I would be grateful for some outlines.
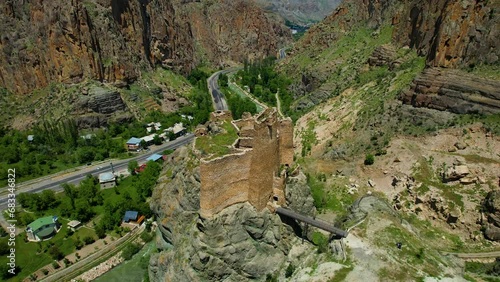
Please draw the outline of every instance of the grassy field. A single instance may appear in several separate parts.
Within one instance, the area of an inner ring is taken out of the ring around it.
[[[85,227],[78,229],[74,234],[69,235],[67,226],[68,220],[59,218],[59,222],[63,224],[60,230],[52,239],[41,242],[25,242],[26,233],[24,231],[16,237],[16,264],[21,267],[21,272],[16,276],[7,280],[8,281],[21,281],[40,268],[53,262],[54,260],[49,253],[50,246],[55,246],[65,255],[72,253],[76,250],[75,243],[76,240],[80,240],[85,237],[90,236],[97,240],[97,237],[94,231]],[[8,260],[5,255],[0,258],[0,264],[6,264]]]
[[[226,131],[225,132],[212,136],[208,135],[199,137],[196,140],[196,148],[201,151],[203,155],[211,157],[218,157],[229,153],[231,150],[230,146],[235,142],[238,137],[236,129],[230,122],[227,121],[222,124],[222,128]]]
[[[149,263],[149,258],[152,252],[154,252],[156,246],[153,241],[149,243],[144,245],[142,249],[129,260],[122,263],[111,270],[105,274],[94,280],[94,281],[99,282],[132,282],[141,281],[147,272],[147,267]]]

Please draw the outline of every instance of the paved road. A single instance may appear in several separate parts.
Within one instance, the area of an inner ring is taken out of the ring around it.
[[[30,185],[19,187],[16,193],[25,192],[34,193],[38,193],[44,190],[49,189],[53,190],[57,192],[63,190],[60,184],[65,183],[77,184],[89,174],[96,176],[101,173],[107,172],[111,172],[111,167],[109,163],[105,165],[99,165],[89,166],[75,172],[55,177],[42,181],[31,183]],[[166,143],[157,147],[146,154],[139,155],[125,160],[121,160],[113,162],[114,170],[116,171],[128,168],[129,161],[136,160],[140,163],[145,161],[152,153],[160,153],[167,149],[174,149],[191,142],[194,140],[194,134],[189,133],[177,139]],[[2,211],[7,208],[7,197],[0,198],[0,210]],[[3,213],[0,217],[0,221],[3,225]]]
[[[208,78],[207,81],[209,91],[212,97],[214,108],[217,111],[227,111],[228,109],[227,103],[224,96],[220,90],[219,88],[218,81],[219,76],[221,73],[225,73],[227,71],[218,71]]]
[[[223,94],[220,90],[218,83],[218,79],[220,74],[225,74],[230,72],[234,72],[240,69],[242,69],[242,67],[237,67],[235,68],[231,68],[224,70],[223,70],[216,72],[210,76],[207,80],[209,91],[212,97],[214,108],[217,111],[225,111],[229,110],[227,103]]]

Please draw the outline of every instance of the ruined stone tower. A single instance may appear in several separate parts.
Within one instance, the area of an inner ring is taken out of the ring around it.
[[[293,124],[291,119],[278,119],[277,112],[273,107],[255,116],[249,116],[232,122],[239,132],[239,137],[234,146],[235,152],[212,160],[202,160],[200,168],[201,181],[200,198],[200,215],[206,218],[210,217],[225,208],[233,204],[249,201],[257,210],[262,210],[273,197],[278,198],[273,200],[284,201],[283,197],[284,181],[279,169],[293,164]]]

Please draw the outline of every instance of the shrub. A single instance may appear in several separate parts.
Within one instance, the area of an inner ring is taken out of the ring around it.
[[[83,247],[84,243],[80,240],[77,238],[77,240],[75,242],[75,246],[77,250],[79,250]]]
[[[375,159],[375,157],[371,154],[367,154],[365,158],[364,163],[366,165],[372,165],[374,163]]]
[[[64,256],[62,252],[61,252],[56,244],[49,249],[49,253],[53,259],[58,260],[62,259]]]
[[[132,256],[138,252],[141,248],[142,247],[138,244],[134,244],[130,243],[123,249],[121,256],[125,259],[123,260],[128,260],[132,258]]]
[[[312,240],[314,244],[318,247],[318,253],[323,253],[327,251],[328,249],[328,239],[326,236],[319,232],[314,232],[312,236]]]
[[[56,269],[60,268],[60,266],[58,262],[54,261],[52,264],[53,268]]]
[[[286,269],[285,273],[285,277],[288,278],[292,276],[295,270],[295,266],[294,265],[290,263]]]
[[[91,244],[95,242],[95,239],[94,238],[90,236],[87,236],[83,238],[83,243],[84,241],[85,245],[87,245]]]
[[[44,275],[46,275],[50,272],[46,269],[43,269],[41,270]]]

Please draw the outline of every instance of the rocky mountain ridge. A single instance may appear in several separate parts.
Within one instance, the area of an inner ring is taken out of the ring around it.
[[[161,251],[151,257],[149,272],[151,281],[238,281],[265,280],[267,274],[274,273],[282,269],[284,265],[298,253],[291,254],[292,247],[300,241],[291,226],[283,223],[278,215],[272,213],[266,208],[259,212],[249,203],[236,204],[226,208],[210,219],[203,219],[199,214],[200,200],[200,175],[197,158],[184,146],[170,156],[159,180],[159,184],[154,190],[151,206],[158,217],[157,245]],[[287,196],[290,206],[306,214],[315,212],[309,188],[302,173],[291,179],[287,188]]]
[[[406,93],[403,97],[403,101],[410,101],[412,96],[418,96],[420,101],[438,99],[437,96],[444,96],[440,101],[440,109],[456,108],[453,104],[459,99],[467,100],[475,106],[467,106],[472,111],[456,110],[454,112],[475,112],[496,113],[498,102],[498,79],[489,79],[486,84],[493,87],[486,93],[482,90],[483,72],[474,70],[478,68],[491,69],[492,73],[498,71],[500,51],[498,33],[500,1],[437,1],[431,4],[420,1],[374,1],[346,0],[322,22],[312,27],[289,53],[289,58],[283,64],[282,68],[298,80],[294,87],[297,97],[309,96],[305,102],[315,104],[341,92],[353,84],[351,80],[365,72],[367,62],[372,66],[387,66],[393,69],[393,62],[400,66],[403,61],[402,50],[412,50],[425,59],[425,66],[436,68],[425,73],[440,73],[440,76],[422,74],[412,91]],[[393,45],[393,60],[372,65],[368,54],[378,56],[374,52],[380,43]],[[365,46],[357,46],[352,49],[342,50],[343,41],[353,45],[353,40],[365,40]],[[447,80],[445,88],[454,91],[436,91],[442,83],[437,78]],[[299,99],[297,103],[298,109],[311,107]],[[450,76],[447,70],[438,68],[459,69]],[[478,93],[480,98],[471,97],[469,93]],[[484,99],[494,99],[491,103],[484,104]],[[409,103],[415,106],[421,106],[425,103]],[[353,34],[364,34],[364,39]],[[342,52],[347,56],[340,56],[337,52]],[[471,82],[464,88],[463,82]],[[476,76],[468,75],[471,70]],[[348,53],[358,53],[355,57]],[[382,36],[385,40],[377,40]],[[421,80],[427,80],[423,85]],[[466,98],[459,98],[460,94]]]
[[[4,55],[0,57],[0,86],[16,94],[24,94],[46,86],[51,82],[76,83],[89,79],[123,85],[138,78],[142,70],[162,66],[185,74],[201,62],[218,65],[226,61],[239,61],[245,58],[263,57],[276,53],[279,43],[291,36],[281,22],[253,4],[242,1],[159,1],[126,1],[104,0],[79,1],[73,0],[68,3],[62,1],[8,0],[0,2],[0,27],[3,31],[0,40],[0,49]]]

